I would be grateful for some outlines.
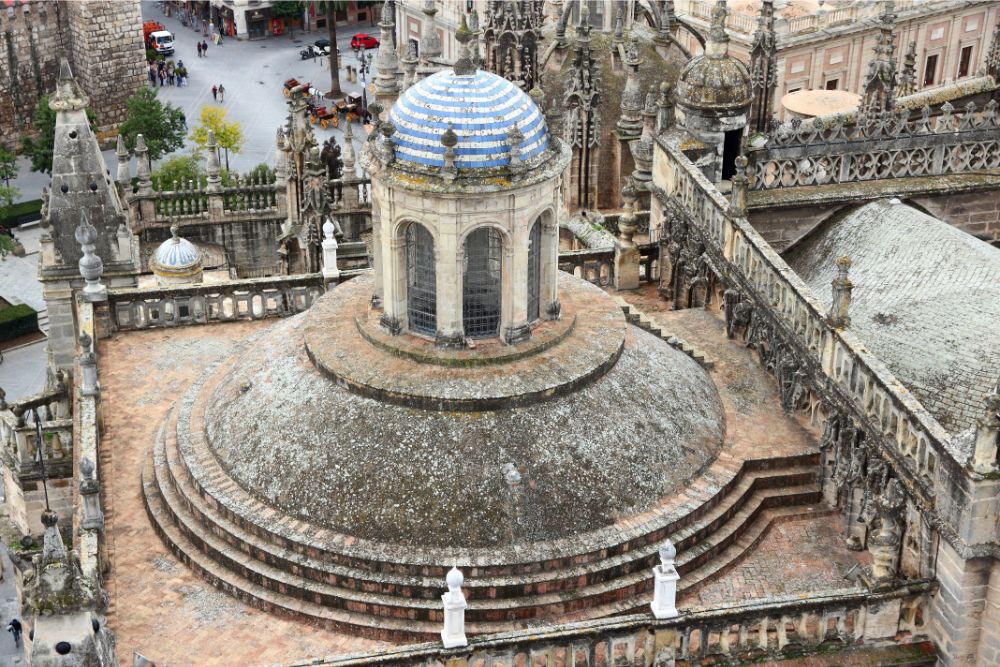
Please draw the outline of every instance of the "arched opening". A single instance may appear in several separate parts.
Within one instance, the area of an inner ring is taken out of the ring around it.
[[[540,290],[541,268],[541,220],[536,220],[529,233],[527,277],[527,317],[529,323],[538,319],[540,314]]]
[[[465,261],[463,283],[463,325],[465,336],[469,338],[483,338],[497,336],[499,332],[501,309],[502,255],[503,244],[500,232],[491,227],[482,227],[472,232],[465,242]]]
[[[433,238],[428,230],[418,223],[410,223],[407,228],[405,234],[407,278],[407,309],[409,328],[412,332],[430,334],[436,334],[436,276]]]

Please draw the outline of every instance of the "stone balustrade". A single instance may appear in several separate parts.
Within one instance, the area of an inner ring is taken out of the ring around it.
[[[285,663],[285,667],[321,666],[326,667],[429,667],[442,664],[454,667],[506,667],[556,665],[571,667],[671,667],[676,664],[712,664],[773,660],[853,646],[880,646],[918,643],[926,639],[925,610],[930,583],[914,582],[877,593],[856,589],[844,589],[807,596],[787,596],[710,609],[682,610],[681,616],[657,621],[650,613],[521,630],[517,632],[471,638],[467,646],[448,650],[439,644],[423,644],[399,647],[374,654],[314,659]]]
[[[109,308],[113,326],[117,331],[147,329],[231,321],[262,319],[288,316],[307,310],[324,291],[324,279],[319,273],[288,277],[277,277],[236,280],[218,284],[189,285],[173,287],[117,289],[109,291]],[[340,280],[346,280],[364,271],[343,271]]]
[[[70,409],[68,391],[61,387],[51,391],[46,391],[0,409],[0,447],[5,463],[19,480],[40,478],[39,445],[33,410],[37,410],[41,421],[44,452],[46,467],[49,477],[65,477],[70,474],[73,450],[72,429],[73,424]]]
[[[918,113],[902,106],[874,117],[862,117],[851,123],[843,116],[834,117],[830,123],[803,123],[795,120],[782,126],[768,138],[767,145],[750,153],[753,169],[752,189],[758,190],[857,182],[896,178],[958,174],[1000,168],[1000,140],[997,136],[997,101],[991,100],[980,111],[972,101],[958,114],[948,101],[937,107],[924,106]]]
[[[743,217],[735,216],[726,200],[691,161],[675,147],[663,142],[653,169],[664,176],[665,188],[653,190],[657,198],[675,200],[701,232],[709,255],[727,285],[737,289],[754,304],[754,318],[763,318],[773,335],[794,346],[813,376],[813,387],[858,421],[895,471],[912,501],[928,514],[928,520],[949,540],[958,537],[953,526],[963,526],[972,531],[955,542],[978,542],[991,539],[989,535],[975,534],[966,514],[974,502],[965,483],[971,473],[970,453],[957,446],[947,431],[938,422],[850,330],[834,328],[813,293]]]
[[[831,10],[821,10],[816,13],[787,19],[779,19],[776,23],[776,34],[781,37],[801,35],[853,23],[866,16],[874,16],[877,12],[867,12],[865,7],[858,5],[852,5],[847,7]],[[689,16],[707,24],[711,18],[712,0],[680,0],[676,5],[676,12],[680,17]],[[754,34],[757,28],[757,15],[743,14],[732,11],[726,18],[726,28],[737,34],[748,38]]]
[[[102,473],[99,453],[100,427],[98,414],[100,399],[99,393],[83,392],[81,383],[77,383],[74,392],[76,423],[74,430],[74,468],[77,485],[77,498],[89,493],[95,496],[90,507],[100,513],[100,521],[95,521],[93,516],[88,516],[88,504],[82,501],[75,503],[74,525],[77,529],[74,533],[74,547],[79,554],[81,570],[83,575],[100,586],[103,572],[102,555],[105,549],[104,540],[103,514],[101,509],[99,488],[102,478]],[[97,328],[93,304],[77,299],[77,324],[79,336],[88,335],[92,341],[97,341]],[[74,373],[76,377],[83,377],[79,353]],[[88,477],[96,483],[87,490],[85,481]],[[84,475],[81,468],[93,467],[91,475]],[[88,351],[92,353],[96,362],[97,347],[93,346]]]
[[[598,248],[572,251],[563,251],[559,253],[559,269],[580,277],[594,284],[602,287],[614,284],[614,275],[615,253],[614,248]]]

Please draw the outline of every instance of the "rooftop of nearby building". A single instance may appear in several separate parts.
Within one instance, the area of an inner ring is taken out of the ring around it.
[[[830,284],[836,273],[836,258],[847,255],[851,260],[850,278],[854,286],[850,309],[852,329],[946,428],[954,434],[972,427],[982,411],[983,400],[1000,379],[1000,348],[996,326],[1000,318],[1000,301],[996,297],[1000,282],[1000,251],[952,226],[894,199],[871,202],[826,222],[784,253],[788,262],[827,307],[831,299]]]

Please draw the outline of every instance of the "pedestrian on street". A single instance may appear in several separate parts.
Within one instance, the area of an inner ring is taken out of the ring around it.
[[[163,87],[166,77],[165,71],[162,69],[159,70],[159,75],[160,87]]]
[[[202,57],[202,53],[203,51],[201,42],[197,42],[196,46],[197,48],[198,57]]]
[[[150,81],[151,86],[156,87],[156,70],[155,66],[151,63],[149,63],[147,68],[148,72],[148,77]]]
[[[202,45],[201,43],[202,49],[203,57],[207,57],[208,44],[206,41],[202,41]]]
[[[219,100],[220,102],[224,102],[224,98],[225,90],[224,86],[220,83],[218,86],[218,90]]]
[[[17,618],[13,618],[10,622],[7,627],[8,632],[11,632],[14,638],[15,646],[20,647],[20,639],[22,632],[22,626],[20,622]]]
[[[214,84],[212,88],[213,99],[218,102],[218,87]]]

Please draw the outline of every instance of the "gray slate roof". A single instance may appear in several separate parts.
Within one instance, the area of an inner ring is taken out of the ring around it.
[[[973,426],[983,409],[983,398],[995,386],[1000,375],[1000,251],[944,222],[896,200],[875,201],[824,223],[785,253],[785,258],[827,307],[831,300],[831,282],[836,272],[835,259],[846,254],[854,262],[849,273],[854,286],[850,310],[851,328],[948,430],[956,434]]]

